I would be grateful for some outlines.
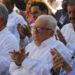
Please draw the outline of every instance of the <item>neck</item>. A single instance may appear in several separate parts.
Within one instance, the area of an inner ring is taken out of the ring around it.
[[[34,41],[37,46],[40,46],[41,44],[41,42]]]

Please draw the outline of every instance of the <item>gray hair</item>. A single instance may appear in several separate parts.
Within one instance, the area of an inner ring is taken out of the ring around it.
[[[7,22],[8,18],[8,10],[4,4],[0,3],[0,17],[2,17],[4,19],[5,23]]]
[[[42,20],[46,21],[47,24],[46,27],[51,28],[54,30],[56,29],[57,23],[56,19],[52,16],[50,15],[42,15],[38,17],[35,22],[38,20]]]

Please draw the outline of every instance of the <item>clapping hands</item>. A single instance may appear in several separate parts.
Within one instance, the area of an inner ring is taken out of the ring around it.
[[[53,49],[50,50],[51,55],[52,53],[53,64],[53,68],[55,72],[61,71],[60,70],[63,64],[64,59],[62,57],[57,51],[54,47]]]
[[[9,52],[10,55],[12,59],[15,63],[16,65],[21,66],[21,65],[23,61],[29,54],[30,53],[25,53],[27,52],[23,49],[21,49],[21,50],[17,52],[14,50],[13,52]]]
[[[66,45],[67,43],[64,37],[60,31],[61,30],[56,30],[56,38],[57,38],[63,43]]]

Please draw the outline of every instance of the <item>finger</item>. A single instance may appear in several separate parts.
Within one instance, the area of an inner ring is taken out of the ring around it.
[[[59,64],[63,64],[63,62],[65,61],[61,60],[57,62],[53,62],[54,67],[55,66],[58,66]]]
[[[53,49],[58,57],[63,57],[61,55],[56,48],[53,48]]]
[[[63,62],[65,61],[61,60],[57,62],[53,62],[53,66],[57,67],[58,65],[62,64],[63,66]]]
[[[56,72],[58,69],[60,70],[62,66],[62,64],[57,65],[59,66],[53,66],[53,68]]]
[[[58,36],[59,34],[61,37],[62,33],[60,32],[61,31],[57,29],[56,31]]]
[[[20,22],[17,26],[17,30],[21,25]]]
[[[53,48],[50,50],[54,51],[55,55],[56,54],[58,53],[56,48]]]
[[[26,50],[25,52],[25,49],[21,49],[20,52],[21,53],[25,54]]]
[[[28,51],[25,55],[26,58],[29,54],[29,53]]]
[[[56,53],[56,51],[52,48],[51,50],[50,48],[50,53],[53,55],[57,54]]]
[[[62,60],[64,60],[60,57],[55,55],[54,57],[53,55],[53,61],[56,62]]]
[[[14,52],[9,52],[9,54],[14,54],[15,52],[15,50],[12,51]]]
[[[13,52],[9,52],[9,54],[13,54]]]

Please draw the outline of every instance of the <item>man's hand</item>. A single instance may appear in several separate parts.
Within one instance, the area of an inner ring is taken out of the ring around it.
[[[64,37],[60,31],[61,30],[56,30],[56,37],[62,42],[66,45],[67,43]]]
[[[27,26],[25,25],[18,24],[17,27],[19,34],[21,39],[23,39],[27,36],[30,37],[31,35],[31,34]]]
[[[55,72],[59,72],[62,66],[63,70],[65,70],[68,74],[71,70],[72,72],[72,69],[68,63],[66,61],[61,55],[55,48],[54,48],[50,50],[51,55],[52,53],[53,63],[53,69]]]
[[[11,57],[15,63],[16,65],[21,66],[21,65],[23,61],[29,54],[30,53],[25,53],[27,52],[23,49],[22,49],[18,52],[17,52],[14,50],[13,52],[9,52]]]
[[[53,68],[55,72],[59,72],[63,64],[63,60],[64,61],[62,57],[57,51],[55,48],[54,48],[50,50],[51,55],[52,53],[53,63]]]
[[[26,34],[26,28],[25,28],[20,24],[18,24],[17,27],[20,37],[20,38],[24,39],[27,35]]]

